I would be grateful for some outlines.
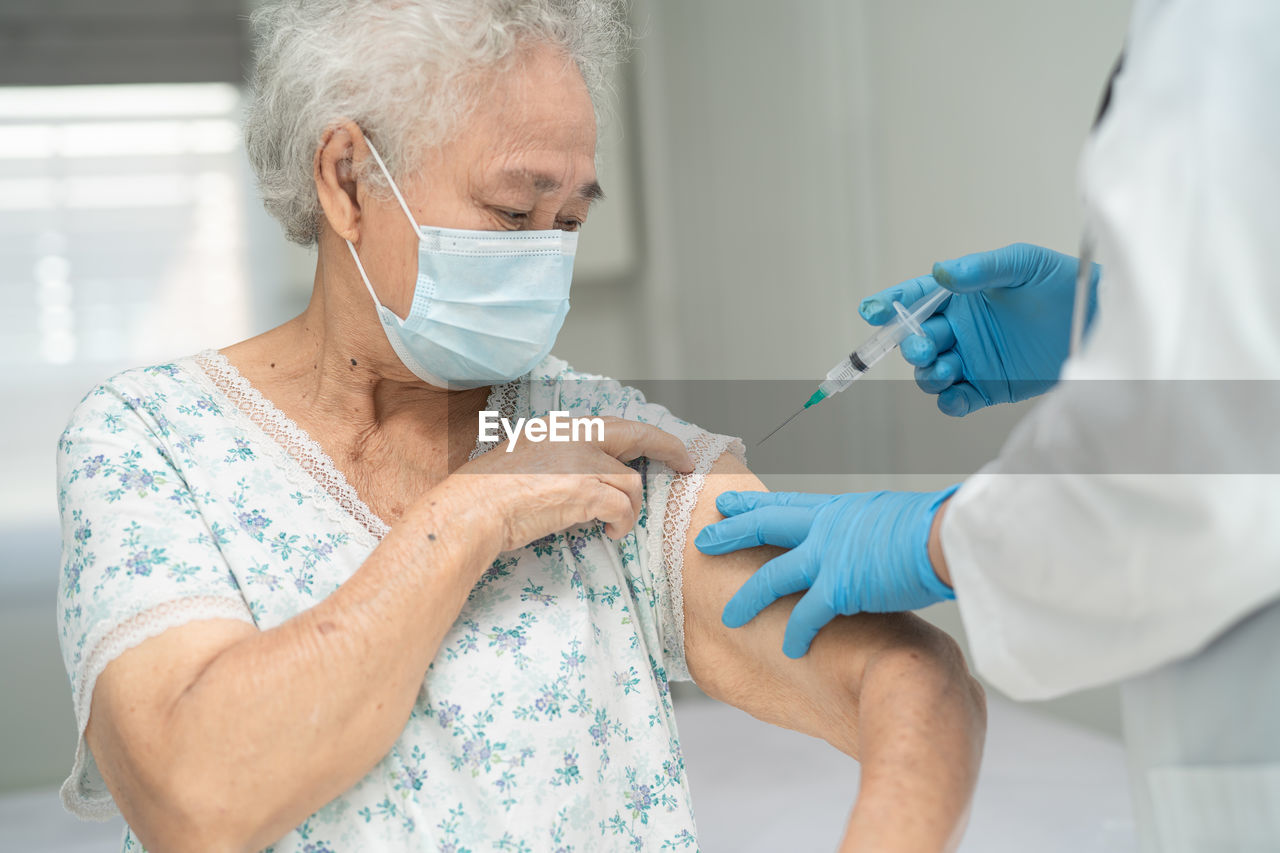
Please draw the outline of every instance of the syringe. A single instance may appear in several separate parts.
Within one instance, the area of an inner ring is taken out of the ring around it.
[[[869,369],[900,345],[905,338],[912,334],[922,335],[921,322],[933,314],[936,308],[950,295],[950,291],[941,287],[920,299],[909,309],[897,301],[892,303],[897,315],[828,372],[825,379],[804,406],[758,443],[763,443],[800,415],[803,411],[844,390],[867,373]]]

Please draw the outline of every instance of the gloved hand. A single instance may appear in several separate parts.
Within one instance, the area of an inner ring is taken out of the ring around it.
[[[947,415],[960,416],[997,403],[1018,401],[1041,394],[1055,384],[1068,353],[1078,259],[1029,244],[1022,243],[935,264],[932,275],[909,280],[862,300],[858,313],[872,325],[881,325],[896,316],[891,303],[896,300],[909,307],[937,284],[955,293],[940,312],[923,322],[924,336],[911,335],[899,346],[905,359],[915,367],[915,381],[924,392],[938,395],[938,408]],[[1092,316],[1100,267],[1093,265],[1088,315]]]
[[[939,580],[927,555],[929,534],[936,511],[955,489],[932,493],[882,492],[838,495],[754,492],[723,492],[717,499],[717,508],[726,519],[701,529],[694,542],[701,553],[716,555],[765,544],[793,549],[765,563],[727,603],[721,619],[731,629],[744,625],[778,598],[808,589],[791,614],[784,637],[783,652],[794,659],[804,655],[819,630],[838,614],[911,610],[955,597],[951,589]]]

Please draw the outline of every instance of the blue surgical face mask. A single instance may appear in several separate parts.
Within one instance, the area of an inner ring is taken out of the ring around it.
[[[473,231],[419,226],[372,143],[369,148],[419,237],[418,274],[408,316],[401,319],[379,301],[353,245],[346,241],[361,276],[373,299],[385,335],[405,367],[425,382],[441,388],[464,389],[507,382],[527,373],[548,354],[568,312],[572,269],[578,234],[564,231]]]

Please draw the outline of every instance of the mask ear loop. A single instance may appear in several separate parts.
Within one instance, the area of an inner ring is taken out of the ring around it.
[[[392,190],[397,200],[417,233],[421,233],[421,229],[409,208],[398,187],[392,178],[383,160],[370,140],[366,136],[365,141],[372,155],[387,179]]]
[[[381,309],[384,307],[377,296],[364,269],[358,254],[350,240],[344,240],[354,260],[361,278],[372,298],[377,308]]]
[[[365,136],[365,142],[379,167],[384,174],[397,200],[414,228],[416,234],[420,236],[421,230],[394,180],[392,178],[383,160],[370,140]],[[363,282],[378,308],[384,307],[378,298],[364,269],[358,254],[350,240],[345,240],[348,248],[354,260]]]

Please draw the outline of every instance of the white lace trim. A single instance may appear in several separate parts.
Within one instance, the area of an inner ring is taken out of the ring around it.
[[[376,539],[381,540],[391,527],[371,510],[323,448],[303,429],[256,389],[223,354],[215,350],[204,350],[192,358],[206,379],[277,446],[316,484],[333,499],[345,514]],[[525,377],[502,385],[493,386],[487,398],[486,409],[499,411],[502,417],[510,419],[521,406],[527,404],[529,380]],[[473,459],[496,446],[497,442],[481,442],[477,430],[477,441],[468,458]]]
[[[687,441],[686,445],[694,461],[695,468],[690,474],[665,477],[665,489],[660,487],[655,497],[654,506],[662,507],[660,555],[666,579],[670,618],[662,627],[664,649],[671,653],[667,657],[669,681],[690,680],[685,653],[683,582],[683,556],[692,514],[705,485],[707,475],[716,461],[726,450],[745,463],[745,447],[740,439],[712,433],[699,432]]]
[[[84,733],[90,714],[92,692],[101,673],[109,663],[125,652],[171,628],[197,621],[215,619],[232,619],[255,624],[249,608],[241,598],[229,596],[201,595],[167,601],[131,616],[119,623],[96,626],[85,645],[92,650],[79,669],[76,696],[76,714],[79,733],[73,770],[61,787],[61,798],[65,808],[78,817],[95,820],[108,820],[119,812],[85,743]]]
[[[270,455],[273,470],[280,473],[292,488],[313,493],[316,498],[316,506],[333,524],[335,528],[349,532],[357,543],[371,548],[377,545],[377,538],[344,509],[333,495],[325,490],[320,483],[298,464],[282,444],[269,438],[252,419],[249,413],[230,400],[194,356],[178,362],[181,367],[210,394],[223,397],[228,405],[227,418],[239,421],[242,429],[260,435],[254,446],[257,452]]]
[[[485,406],[486,410],[499,412],[502,418],[512,420],[519,415],[527,415],[530,407],[529,400],[529,376],[508,383],[492,387]],[[482,441],[477,430],[477,442],[469,456],[470,461],[498,446],[499,440]]]
[[[374,537],[381,539],[390,527],[368,507],[325,451],[307,433],[248,382],[225,356],[215,350],[205,350],[193,358],[220,392],[253,422],[265,434],[277,444],[353,518]]]

